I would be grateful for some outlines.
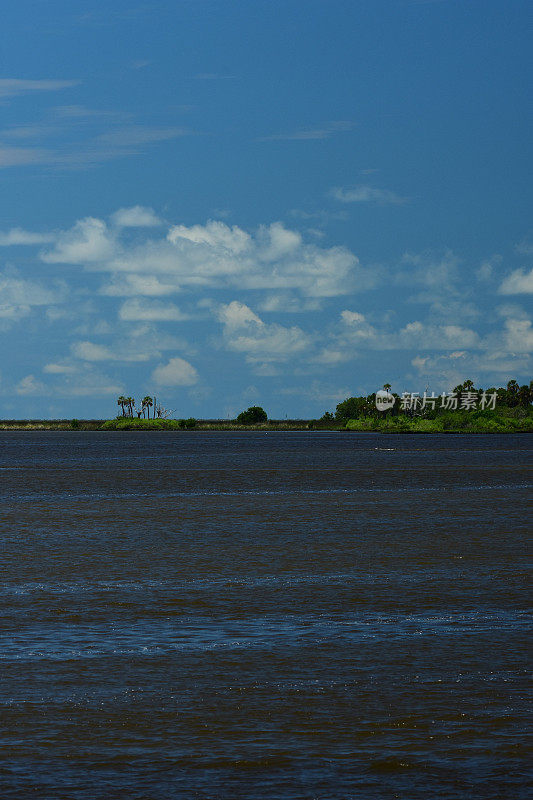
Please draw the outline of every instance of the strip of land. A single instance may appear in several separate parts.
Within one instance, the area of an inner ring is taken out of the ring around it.
[[[437,415],[432,418],[400,414],[392,415],[385,414],[360,417],[346,420],[270,420],[253,424],[240,424],[234,421],[223,420],[169,419],[138,419],[127,417],[120,417],[110,420],[0,420],[0,430],[7,431],[173,431],[181,432],[194,431],[226,431],[230,432],[269,431],[317,431],[403,433],[512,433],[533,432],[533,410],[518,408],[501,411],[460,411]]]

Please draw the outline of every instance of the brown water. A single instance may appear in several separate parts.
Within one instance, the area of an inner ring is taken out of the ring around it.
[[[533,436],[435,436],[323,433],[101,433],[0,432],[1,641],[0,646],[0,798],[51,800],[207,798],[348,800],[352,798],[527,798],[528,791],[526,740],[528,598],[526,593],[528,516]]]

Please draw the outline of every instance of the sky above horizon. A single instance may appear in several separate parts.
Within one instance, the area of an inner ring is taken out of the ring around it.
[[[0,418],[113,417],[118,395],[155,395],[178,417],[232,417],[249,405],[262,405],[272,418],[317,417],[348,396],[371,393],[389,381],[395,391],[448,391],[468,377],[483,388],[531,380],[533,264],[531,157],[531,36],[533,5],[526,0],[140,0],[73,3],[69,0],[7,0],[0,32]]]

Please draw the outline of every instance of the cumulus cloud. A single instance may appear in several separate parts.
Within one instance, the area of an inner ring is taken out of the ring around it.
[[[162,222],[155,213],[153,209],[138,205],[127,208],[122,208],[115,212],[111,218],[114,225],[125,228],[134,227],[155,227],[160,226]]]
[[[347,310],[341,311],[341,318],[344,323],[351,325],[363,323],[365,319],[364,315],[358,312]]]
[[[495,270],[500,267],[503,260],[501,256],[495,253],[491,258],[484,260],[476,271],[476,276],[480,282],[490,282],[494,277]]]
[[[110,282],[101,287],[100,294],[108,296],[122,297],[129,296],[150,296],[154,297],[168,295],[180,291],[179,284],[171,281],[165,277],[164,281],[154,275],[132,274],[126,274],[122,273]]]
[[[29,245],[43,244],[54,241],[54,234],[48,233],[42,233],[27,231],[21,228],[14,228],[7,232],[0,233],[0,246]]]
[[[233,301],[228,304],[224,304],[220,306],[217,312],[217,317],[225,326],[227,330],[231,331],[238,328],[245,327],[252,323],[261,326],[265,325],[262,321],[248,306],[241,302],[237,301]]]
[[[346,346],[350,344],[368,349],[383,350],[410,349],[428,349],[443,350],[477,346],[479,342],[478,334],[473,330],[457,325],[442,325],[415,320],[398,329],[393,329],[387,324],[379,322],[371,325],[360,312],[342,311],[341,316],[342,329],[338,341]]]
[[[77,222],[73,228],[58,235],[53,249],[41,253],[41,259],[47,263],[54,263],[77,264],[100,262],[113,255],[115,247],[114,241],[104,221],[90,216]]]
[[[102,290],[107,294],[131,294],[132,275],[141,273],[151,295],[170,293],[172,289],[211,287],[216,288],[238,287],[242,290],[298,291],[309,297],[332,297],[370,288],[377,283],[375,271],[363,269],[354,254],[344,247],[326,248],[304,242],[300,233],[288,229],[280,222],[260,227],[253,235],[236,226],[231,227],[220,221],[210,221],[203,225],[173,225],[165,238],[147,239],[132,244],[122,241],[99,219],[87,218],[78,222],[68,231],[59,234],[54,248],[42,253],[42,259],[48,263],[84,264],[86,268],[115,274],[114,280]],[[142,284],[137,279],[137,289],[142,292]],[[124,281],[117,276],[128,275]]]
[[[425,296],[427,301],[441,296],[443,292],[450,293],[456,291],[455,287],[459,280],[459,260],[453,252],[448,251],[442,254],[435,254],[431,252],[417,253],[405,253],[402,257],[399,264],[392,277],[396,285],[410,287],[408,286],[424,287],[428,292]]]
[[[319,298],[307,298],[303,299],[299,297],[293,292],[269,293],[259,304],[259,309],[264,312],[275,313],[300,313],[318,310],[321,306],[321,302]]]
[[[522,318],[518,319],[510,318],[505,321],[505,343],[509,351],[516,353],[526,353],[533,352],[533,329],[531,320]]]
[[[109,361],[137,362],[142,361],[147,361],[150,357],[150,351],[143,351],[131,346],[121,346],[113,348],[88,341],[75,342],[71,346],[71,351],[74,356],[79,359],[90,362]]]
[[[189,362],[179,357],[172,357],[166,364],[162,364],[155,368],[152,374],[152,380],[160,386],[170,387],[175,386],[191,386],[197,383],[199,378],[197,371]]]
[[[417,356],[411,362],[419,374],[432,381],[430,390],[437,391],[450,391],[455,386],[464,381],[467,376],[473,380],[476,385],[482,384],[486,389],[492,385],[500,385],[518,374],[528,369],[528,359],[523,355],[515,355],[502,351],[472,353],[467,351],[459,351],[446,354],[436,354],[423,357]]]
[[[529,294],[533,293],[533,267],[528,273],[523,269],[519,269],[514,271],[504,280],[499,288],[499,293],[504,295],[521,294]]]
[[[43,367],[43,372],[50,374],[60,375],[65,374],[72,374],[76,372],[76,368],[72,365],[67,363],[60,363],[50,362]]]
[[[188,315],[184,314],[174,303],[163,303],[155,301],[147,302],[146,300],[138,298],[133,298],[124,302],[119,310],[119,318],[124,321],[175,322],[182,321],[188,319]]]
[[[15,387],[15,390],[18,395],[40,395],[46,392],[46,388],[43,383],[36,379],[33,374],[29,374],[18,382]]]
[[[320,351],[314,359],[313,359],[316,363],[331,367],[336,366],[353,358],[355,354],[353,349],[340,349],[333,347],[323,347]]]
[[[168,241],[178,246],[188,242],[198,245],[205,245],[209,247],[219,249],[235,255],[242,254],[249,246],[252,238],[236,225],[231,228],[222,222],[211,220],[204,226],[198,224],[190,227],[182,225],[177,225],[171,228],[167,237]]]
[[[39,283],[24,279],[5,273],[0,273],[0,319],[16,321],[30,313],[33,307],[50,305],[63,302],[66,296],[66,288],[62,283],[53,288],[46,287]]]
[[[245,354],[248,363],[257,363],[282,362],[308,349],[312,343],[312,337],[296,326],[288,327],[277,324],[266,324],[246,305],[238,301],[234,301],[220,307],[217,312],[217,316],[224,326],[224,342],[228,349]]]
[[[287,327],[275,324],[261,326],[256,329],[241,333],[228,339],[227,346],[232,350],[245,353],[248,362],[261,362],[284,361],[308,349],[312,341],[310,336],[297,326]]]

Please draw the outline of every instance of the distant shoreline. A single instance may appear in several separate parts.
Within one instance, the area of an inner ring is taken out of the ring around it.
[[[346,423],[325,423],[314,420],[272,420],[258,424],[244,425],[222,420],[195,420],[193,425],[185,426],[176,420],[150,420],[124,419],[114,420],[0,420],[0,431],[14,431],[99,432],[174,432],[178,433],[213,432],[247,433],[254,432],[337,432],[341,433],[442,434],[515,433],[533,433],[533,428],[529,419],[503,425],[487,420],[485,425],[477,424],[475,428],[441,427],[437,426],[434,420],[424,419],[405,420],[401,419],[396,422],[380,419],[350,420]]]

